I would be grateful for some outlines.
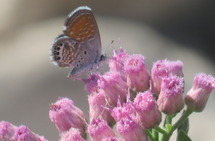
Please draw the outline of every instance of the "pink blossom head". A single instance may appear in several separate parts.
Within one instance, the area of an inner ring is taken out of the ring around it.
[[[124,66],[124,61],[125,61],[128,56],[129,58],[129,56],[128,52],[127,54],[125,50],[121,48],[119,51],[114,51],[114,55],[112,57],[109,61],[110,72],[111,71],[117,71],[121,73],[124,73],[124,68],[123,70]]]
[[[88,132],[90,136],[91,140],[96,141],[100,141],[105,138],[110,137],[116,137],[116,136],[112,130],[111,127],[109,127],[106,121],[101,119],[93,119],[88,126]]]
[[[2,121],[1,123],[0,121],[0,139],[5,140],[5,141],[8,140],[13,140],[14,138],[15,132],[17,128],[17,127],[10,123],[6,121]]]
[[[142,55],[130,55],[126,60],[124,64],[124,69],[126,73],[127,79],[127,84],[130,89],[135,92],[137,92],[144,91],[148,89],[150,85],[149,80],[150,80],[150,76],[145,65],[144,58]]]
[[[68,131],[66,131],[60,134],[61,139],[59,140],[62,141],[87,141],[83,138],[82,137],[79,130],[74,128],[70,128],[70,130]]]
[[[159,109],[163,112],[169,115],[173,115],[179,112],[183,109],[184,105],[183,93],[184,91],[184,81],[182,77],[175,76],[171,76],[163,79],[161,87],[161,91],[157,101]]]
[[[23,125],[21,126],[19,126],[16,131],[15,134],[15,139],[13,140],[18,141],[48,141],[42,136],[40,136],[34,133],[27,127]]]
[[[127,95],[128,88],[125,81],[122,79],[121,74],[115,71],[105,73],[98,81],[98,84],[99,88],[103,89],[105,93],[107,100],[112,106],[116,106],[118,99],[122,104],[125,100]]]
[[[159,60],[153,64],[152,71],[151,69],[152,86],[152,90],[154,94],[158,96],[160,92],[161,88],[161,85],[163,78],[170,76],[176,75],[177,76],[183,77],[183,73],[182,71],[183,67],[183,63],[182,62],[178,60],[179,61],[170,61],[166,59],[164,60]]]
[[[159,125],[161,121],[161,113],[158,109],[158,107],[156,101],[153,96],[152,92],[149,90],[142,93],[142,92],[137,94],[136,98],[134,100],[134,106],[136,109],[137,114],[136,119],[141,126],[146,129],[149,129],[155,127]]]
[[[97,82],[100,77],[101,77],[100,74],[94,74],[90,75],[91,76],[87,79],[85,79],[83,80],[85,84],[85,90],[90,94],[97,91],[98,89],[98,83]]]
[[[123,105],[118,104],[118,106],[113,108],[112,113],[113,114],[111,114],[113,118],[117,121],[121,120],[123,118],[130,117],[134,118],[135,114],[134,116],[135,112],[135,109],[133,105],[133,103],[129,102],[125,102],[127,103],[123,103]]]
[[[200,112],[204,110],[206,104],[210,94],[215,87],[215,79],[214,77],[210,75],[206,75],[205,73],[200,73],[196,75],[194,79],[194,83],[192,87],[188,92],[185,98],[186,105],[191,109],[196,112]]]
[[[117,130],[123,140],[124,141],[147,141],[148,139],[145,133],[143,128],[136,122],[130,118],[128,116],[127,118],[123,118],[119,121],[117,122],[116,127]]]
[[[105,120],[109,125],[113,125],[111,124],[115,123],[113,117],[111,115],[111,108],[112,108],[110,104],[107,101],[104,91],[101,89],[96,93],[92,93],[94,94],[89,95],[88,99],[89,105],[89,111],[90,121],[94,119],[100,118]]]
[[[77,107],[73,104],[73,101],[67,98],[59,98],[59,100],[55,103],[51,104],[50,110],[49,112],[49,116],[51,120],[55,125],[60,133],[67,131],[71,128],[75,128],[79,129],[82,135],[84,136],[85,132],[86,124],[85,117],[83,111],[82,111]]]
[[[108,138],[104,138],[100,141],[118,141],[120,140],[116,137],[106,137]]]
[[[166,65],[169,71],[170,75],[175,75],[181,77],[183,77],[183,63],[179,60],[175,61],[169,61]]]

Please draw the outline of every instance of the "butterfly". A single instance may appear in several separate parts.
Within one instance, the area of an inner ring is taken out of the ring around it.
[[[67,19],[63,28],[63,34],[59,36],[55,39],[51,49],[51,60],[52,60],[54,64],[60,67],[74,67],[68,75],[69,78],[77,78],[83,73],[93,69],[95,67],[107,60],[106,56],[101,54],[101,43],[99,31],[95,18],[90,8],[86,6],[81,6],[76,9],[69,14]]]

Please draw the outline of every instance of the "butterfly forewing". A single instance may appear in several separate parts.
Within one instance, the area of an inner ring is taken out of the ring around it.
[[[83,52],[87,52],[88,55],[85,55],[86,60],[87,59],[87,62],[84,62],[85,64],[81,64],[84,65],[88,63],[95,63],[99,61],[101,55],[101,40],[100,40],[99,30],[95,18],[91,10],[89,7],[83,6],[76,9],[68,15],[68,18],[65,23],[64,31],[65,35],[67,35],[68,37],[70,37],[76,40],[81,44],[83,48],[81,48],[81,51],[83,55]],[[90,61],[86,57],[89,57]],[[90,57],[88,56],[90,54],[91,56]]]
[[[69,14],[68,18],[65,23],[64,34],[70,37],[71,37],[80,42],[84,42],[87,40],[96,38],[99,39],[98,41],[100,44],[100,39],[98,27],[94,16],[90,8],[86,7],[80,7],[78,8]]]

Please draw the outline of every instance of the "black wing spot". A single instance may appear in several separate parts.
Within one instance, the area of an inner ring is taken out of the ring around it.
[[[87,53],[86,49],[84,52],[84,55],[88,54]]]
[[[63,45],[63,43],[61,42],[56,44],[58,45],[56,46],[58,46],[62,47]]]
[[[54,52],[54,55],[59,55],[61,53],[57,52]]]

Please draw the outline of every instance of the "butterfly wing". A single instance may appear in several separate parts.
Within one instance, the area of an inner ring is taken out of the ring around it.
[[[106,60],[106,56],[102,55],[101,54],[101,42],[98,27],[94,16],[90,8],[88,7],[83,7],[83,6],[78,8],[69,14],[68,18],[65,23],[64,30],[63,29],[64,34],[55,39],[55,41],[52,47],[51,53],[52,55],[51,57],[55,64],[61,67],[67,67],[71,66],[74,67],[70,73],[69,72],[69,77],[73,78],[80,75],[83,72],[85,72],[92,69],[96,66],[97,66],[102,62]]]
[[[81,51],[83,55],[83,52],[87,52],[88,55],[90,55],[90,63],[94,63],[99,61],[101,53],[101,42],[98,27],[94,16],[90,8],[86,6],[82,6],[76,9],[68,15],[68,18],[65,23],[64,30],[65,35],[72,38],[76,40],[80,43],[82,47],[80,51]]]
[[[77,59],[79,55],[80,45],[77,41],[69,37],[64,35],[60,35],[60,36],[56,38],[52,46],[51,53],[51,59],[55,65],[60,66],[58,67],[63,67],[76,66],[78,61]]]

